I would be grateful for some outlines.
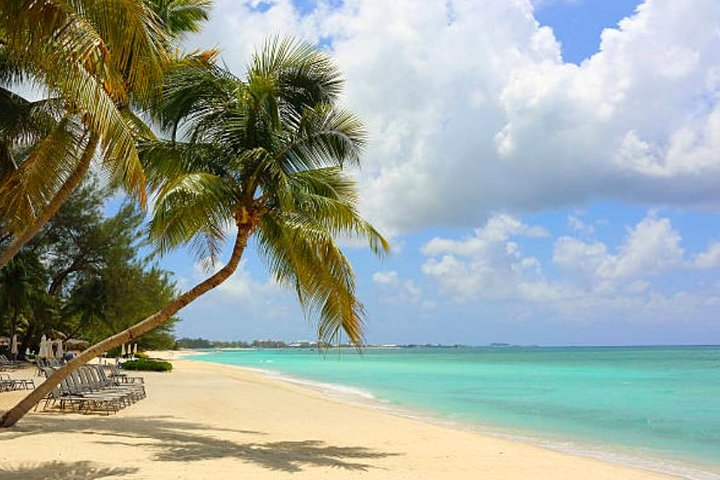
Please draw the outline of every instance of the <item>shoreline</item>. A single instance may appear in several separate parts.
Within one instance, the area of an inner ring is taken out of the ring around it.
[[[445,428],[449,428],[468,433],[515,442],[575,457],[586,458],[681,479],[694,480],[720,480],[720,474],[702,470],[702,466],[678,459],[665,458],[648,452],[644,456],[628,454],[629,448],[578,439],[570,440],[537,434],[515,431],[499,426],[484,424],[477,422],[462,422],[443,417],[441,414],[386,402],[376,397],[373,393],[351,385],[329,383],[297,376],[268,368],[262,368],[201,360],[189,357],[206,355],[210,352],[195,351],[190,353],[182,353],[178,356],[184,361],[206,363],[232,368],[262,376],[271,381],[285,383],[318,394],[328,400],[375,410],[381,413]]]
[[[396,415],[363,405],[356,405],[240,367],[175,357],[172,373],[145,373],[148,398],[110,417],[75,414],[31,413],[14,428],[0,433],[0,478],[45,479],[51,471],[91,472],[80,478],[169,479],[223,478],[244,475],[254,479],[317,478],[322,474],[334,479],[501,478],[506,480],[582,478],[588,480],[619,478],[626,480],[662,480],[676,477],[586,457],[572,455],[529,444]],[[0,410],[17,400],[4,395],[0,395]]]

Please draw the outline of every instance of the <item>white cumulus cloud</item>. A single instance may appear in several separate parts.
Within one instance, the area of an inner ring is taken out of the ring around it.
[[[689,316],[707,314],[720,303],[720,285],[697,285],[691,289],[664,290],[654,283],[660,274],[704,268],[720,268],[720,243],[713,243],[704,251],[689,256],[681,246],[682,237],[667,218],[662,218],[652,211],[629,230],[623,241],[614,247],[597,240],[585,240],[564,235],[552,241],[552,258],[545,264],[536,257],[524,254],[518,244],[519,238],[529,227],[514,217],[512,222],[503,216],[493,216],[471,236],[460,239],[435,238],[426,243],[420,251],[427,257],[421,269],[429,279],[439,285],[441,291],[457,302],[513,302],[515,306],[523,305],[530,310],[540,308],[568,317],[576,318],[641,315],[645,318],[683,318],[683,311]],[[516,225],[511,229],[498,229],[496,225]]]
[[[376,284],[380,285],[383,290],[383,300],[388,303],[398,304],[409,303],[419,303],[422,299],[422,290],[412,279],[401,279],[397,271],[380,271],[373,274],[372,279]],[[422,305],[429,305],[431,302],[426,301]]]
[[[554,262],[565,269],[580,271],[596,280],[633,278],[658,273],[664,270],[682,265],[684,252],[680,245],[681,241],[680,233],[674,230],[668,218],[656,218],[652,213],[629,231],[624,243],[620,246],[616,254],[609,253],[607,245],[600,242],[585,242],[572,237],[561,237],[555,241],[553,258]]]
[[[551,29],[538,23],[530,0],[425,0],[420,8],[415,0],[380,2],[372,0],[321,1],[307,11],[300,12],[290,0],[269,0],[261,10],[255,1],[218,0],[211,24],[192,44],[206,47],[220,45],[228,65],[240,72],[250,53],[269,33],[292,33],[326,45],[348,77],[346,103],[366,121],[370,130],[370,145],[358,176],[362,190],[363,209],[373,221],[393,232],[441,225],[474,226],[495,211],[521,212],[608,198],[644,203],[716,206],[720,197],[720,34],[720,3],[715,0],[687,0],[680,2],[646,0],[635,14],[603,32],[599,51],[580,65],[563,62],[560,47]]]

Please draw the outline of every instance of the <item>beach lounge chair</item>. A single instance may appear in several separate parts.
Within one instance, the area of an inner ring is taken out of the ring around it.
[[[111,372],[110,377],[111,379],[116,380],[122,383],[144,383],[144,378],[136,376],[129,376],[125,373],[121,373],[116,365],[109,365],[110,371]]]
[[[10,370],[14,369],[21,368],[20,365],[19,365],[12,361],[7,358],[4,354],[0,354],[0,370]]]
[[[103,389],[86,376],[85,377],[76,370],[59,384],[45,399],[44,409],[56,405],[62,410],[69,408],[73,410],[82,411],[86,413],[93,412],[101,412],[108,415],[117,411],[134,402],[131,392]],[[55,370],[51,367],[44,367],[43,371],[46,376],[52,375]]]
[[[99,384],[109,387],[133,392],[140,398],[145,398],[146,394],[143,382],[133,383],[135,382],[122,382],[112,377],[108,378],[103,367],[99,365],[87,365],[86,367],[94,369],[94,373],[97,375]],[[139,377],[130,377],[133,378],[139,378],[143,380]]]
[[[133,388],[125,388],[118,386],[113,382],[108,380],[100,375],[99,370],[90,366],[83,366],[78,371],[79,375],[83,378],[86,384],[92,385],[92,388],[100,392],[107,392],[122,396],[124,402],[129,405],[143,398],[144,398],[144,390],[141,390]]]
[[[87,369],[81,367],[68,377],[68,382],[71,384],[72,392],[90,398],[102,398],[116,403],[122,408],[134,403],[135,399],[130,392],[117,390],[104,387],[88,376]]]
[[[146,397],[145,386],[141,383],[122,383],[107,377],[103,367],[99,365],[83,365],[73,372],[56,387],[45,399],[44,410],[56,406],[63,410],[69,409],[86,413],[95,412],[101,412],[107,414],[114,413]],[[43,375],[48,377],[54,373],[55,368],[48,366],[42,366]]]
[[[65,388],[64,381],[59,386],[55,387],[45,398],[45,403],[42,410],[46,410],[50,407],[57,405],[61,410],[65,410],[66,406],[70,405],[74,408],[82,409],[87,401],[85,398],[73,395]],[[35,406],[35,411],[39,407],[39,403]]]
[[[0,374],[0,391],[22,390],[27,389],[34,389],[35,387],[34,380],[30,379],[15,379],[11,378],[9,374]]]

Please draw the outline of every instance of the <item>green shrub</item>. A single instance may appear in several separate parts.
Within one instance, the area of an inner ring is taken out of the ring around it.
[[[142,371],[150,371],[163,372],[172,370],[172,365],[170,362],[155,360],[139,359],[137,360],[133,360],[122,363],[121,368],[125,370]]]

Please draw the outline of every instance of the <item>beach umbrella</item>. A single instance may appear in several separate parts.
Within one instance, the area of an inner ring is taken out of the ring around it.
[[[125,344],[123,344],[121,350],[121,356],[124,357],[127,355],[126,347]]]
[[[39,347],[38,356],[40,358],[46,358],[47,356],[46,340],[46,336],[44,334],[41,338]]]
[[[133,347],[133,355],[137,355],[138,351],[138,345],[136,342]]]
[[[64,354],[63,349],[63,344],[62,340],[57,340],[56,343],[57,347],[56,348],[56,355],[55,355],[57,359],[62,359]]]
[[[17,334],[14,334],[12,338],[10,353],[15,357],[17,357],[18,351],[18,343]]]

